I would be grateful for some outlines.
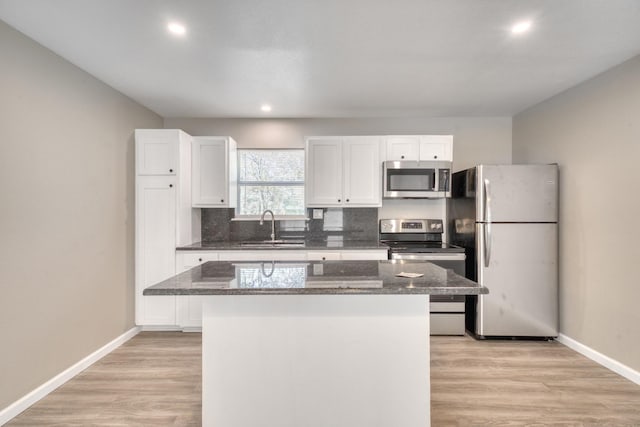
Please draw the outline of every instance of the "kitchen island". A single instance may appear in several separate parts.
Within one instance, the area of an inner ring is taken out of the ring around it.
[[[395,261],[350,261],[284,262],[208,262],[144,290],[144,295],[211,295],[203,302],[203,425],[226,427],[351,427],[428,426],[430,422],[429,311],[429,295],[482,294],[489,290],[454,273],[427,262]],[[401,272],[420,277],[397,277]]]

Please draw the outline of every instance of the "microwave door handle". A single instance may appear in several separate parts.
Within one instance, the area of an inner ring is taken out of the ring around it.
[[[490,191],[490,182],[488,179],[484,179],[484,218],[485,222],[484,229],[484,263],[485,267],[489,267],[491,256],[491,242],[492,238],[491,233],[491,213],[490,204],[491,200]]]

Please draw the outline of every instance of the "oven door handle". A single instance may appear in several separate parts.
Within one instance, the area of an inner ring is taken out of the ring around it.
[[[456,261],[465,260],[466,258],[465,253],[454,253],[456,254],[447,253],[439,254],[441,253],[419,254],[395,253],[391,253],[391,259],[402,260],[413,260],[428,261],[432,260],[437,261]]]

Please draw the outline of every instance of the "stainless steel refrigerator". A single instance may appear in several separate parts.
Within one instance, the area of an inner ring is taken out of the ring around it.
[[[466,328],[478,338],[499,337],[557,337],[558,330],[558,165],[480,165],[473,168],[455,173],[452,177],[452,195],[447,204],[450,242],[465,247],[467,257],[466,276],[487,287],[490,294],[467,297],[466,316]]]

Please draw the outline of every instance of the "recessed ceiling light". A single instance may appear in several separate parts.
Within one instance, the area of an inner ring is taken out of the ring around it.
[[[512,26],[511,31],[514,34],[521,34],[526,32],[530,29],[532,24],[531,21],[522,21],[517,23]]]
[[[273,109],[272,108],[271,106],[267,104],[263,104],[261,107],[261,111],[265,112],[269,112]]]
[[[186,29],[182,24],[174,22],[168,24],[168,30],[172,33],[178,35],[183,35],[186,33]]]

